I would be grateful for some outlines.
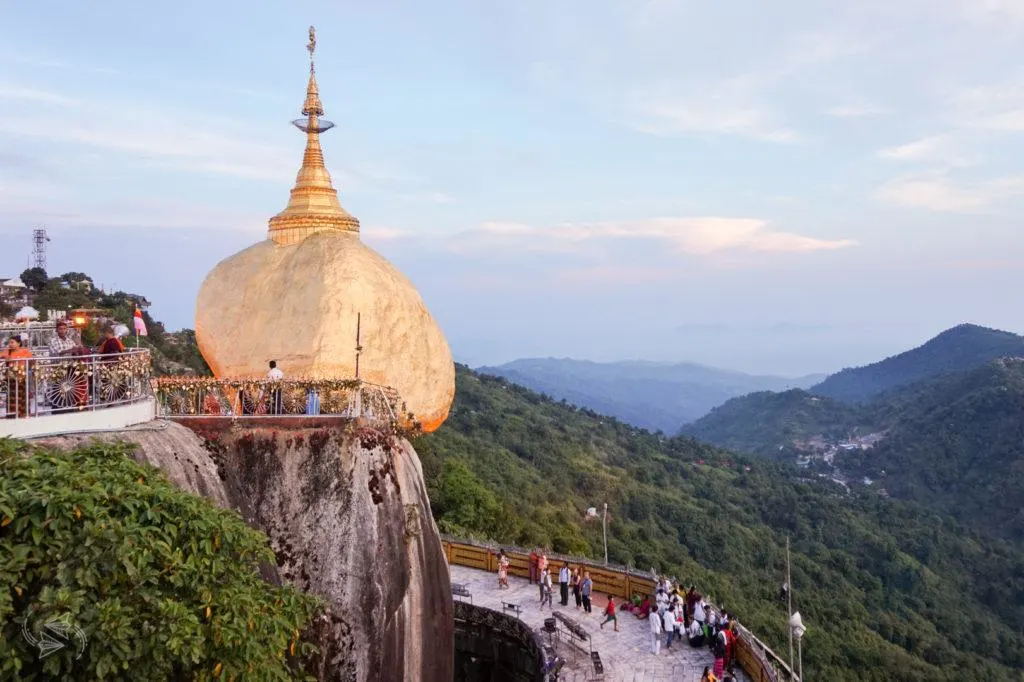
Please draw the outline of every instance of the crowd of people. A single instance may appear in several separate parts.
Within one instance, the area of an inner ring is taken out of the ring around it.
[[[671,651],[673,643],[697,649],[705,647],[711,651],[714,663],[704,669],[700,682],[729,682],[735,679],[734,669],[738,634],[735,621],[726,610],[713,608],[692,584],[688,589],[666,577],[657,580],[653,594],[618,603],[612,594],[608,594],[600,627],[612,622],[615,631],[619,631],[618,612],[626,612],[649,622],[651,653],[660,656],[663,649]],[[576,607],[586,614],[591,614],[594,582],[585,566],[572,566],[567,562],[559,560],[553,566],[545,550],[537,548],[529,554],[529,581],[539,587],[539,606],[552,608],[556,573],[561,607],[569,607],[571,594]],[[507,589],[510,559],[503,549],[498,554],[498,589]]]
[[[6,391],[6,418],[22,418],[27,416],[29,404],[32,398],[32,377],[34,353],[26,344],[24,338],[18,334],[12,334],[7,338],[4,349],[0,353],[0,376],[4,376],[4,387]],[[111,326],[104,329],[102,339],[94,350],[83,345],[70,330],[66,321],[60,319],[55,326],[55,331],[47,345],[47,356],[53,358],[89,355],[114,356],[125,352],[126,348]],[[83,391],[79,401],[84,403],[86,396]]]

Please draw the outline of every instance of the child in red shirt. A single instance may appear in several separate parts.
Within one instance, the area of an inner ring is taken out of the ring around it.
[[[609,594],[608,597],[608,603],[605,609],[606,618],[600,625],[603,630],[603,625],[610,621],[614,623],[614,630],[618,632],[618,627],[616,610],[613,595]]]

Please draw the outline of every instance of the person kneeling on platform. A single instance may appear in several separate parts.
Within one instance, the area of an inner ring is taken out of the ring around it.
[[[695,620],[691,620],[690,624],[687,630],[687,635],[690,645],[695,648],[702,647],[705,643],[706,639],[703,626]]]

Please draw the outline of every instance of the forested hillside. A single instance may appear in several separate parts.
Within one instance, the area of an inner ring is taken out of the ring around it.
[[[682,428],[681,434],[692,436],[698,440],[741,452],[753,453],[779,459],[792,459],[794,452],[793,443],[820,434],[831,440],[842,440],[859,430],[871,430],[873,415],[861,407],[814,395],[804,390],[795,389],[781,393],[759,392],[733,399],[716,408],[704,417]]]
[[[837,452],[833,465],[854,482],[866,476],[893,496],[912,500],[951,515],[985,533],[1024,544],[1024,360],[999,359],[970,371],[937,377],[889,391],[862,405],[851,405],[799,391],[777,394],[754,394],[730,401],[683,431],[709,443],[789,461],[807,451],[798,444],[816,434],[832,444],[874,431],[885,435],[869,449]]]
[[[611,515],[609,549],[612,560],[665,571],[693,581],[772,644],[785,647],[784,609],[775,599],[783,571],[785,536],[792,534],[794,553],[793,578],[797,605],[811,629],[805,637],[804,662],[818,680],[1020,680],[1024,659],[1024,556],[1019,549],[978,536],[947,517],[870,493],[845,495],[837,485],[797,480],[795,471],[766,460],[740,457],[684,437],[663,438],[590,412],[572,408],[496,378],[479,376],[460,366],[453,414],[437,432],[417,438],[435,516],[442,530],[524,545],[545,544],[557,551],[601,556],[601,528],[584,521],[584,509],[608,501]]]
[[[1024,356],[1024,336],[971,324],[962,324],[945,331],[918,347],[863,367],[845,369],[830,376],[810,389],[811,393],[848,402],[865,401],[884,392],[932,377],[969,370],[996,358],[1007,356]]]

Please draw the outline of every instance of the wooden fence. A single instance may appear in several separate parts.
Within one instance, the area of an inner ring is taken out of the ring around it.
[[[621,598],[630,599],[634,596],[653,595],[655,590],[655,575],[622,567],[608,567],[584,559],[548,555],[550,565],[559,569],[564,561],[572,567],[580,566],[590,573],[595,594],[611,594]],[[744,627],[740,626],[736,649],[736,659],[741,667],[754,682],[799,682],[798,677],[792,674],[787,664]],[[442,541],[447,563],[496,573],[498,556],[496,547],[459,540],[445,537]],[[504,547],[505,554],[509,559],[509,574],[529,579],[529,552],[520,549]]]

